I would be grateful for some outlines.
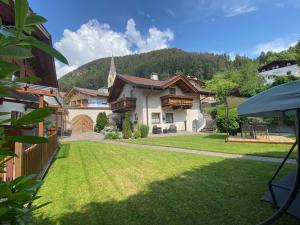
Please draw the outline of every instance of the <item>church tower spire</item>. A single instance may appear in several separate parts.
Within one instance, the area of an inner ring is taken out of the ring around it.
[[[109,75],[108,76],[108,88],[110,88],[113,84],[116,77],[116,69],[114,61],[114,59],[113,54],[111,60]]]

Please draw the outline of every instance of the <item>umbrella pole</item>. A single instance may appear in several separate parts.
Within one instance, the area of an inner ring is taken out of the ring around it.
[[[300,124],[300,109],[297,109],[297,136],[296,134],[297,140],[297,151],[298,149],[297,158],[297,170],[295,179],[293,187],[289,195],[286,200],[280,208],[270,217],[261,223],[257,224],[260,225],[270,225],[272,224],[283,215],[293,202],[297,195],[300,187],[300,144],[299,146],[300,134],[299,130]]]

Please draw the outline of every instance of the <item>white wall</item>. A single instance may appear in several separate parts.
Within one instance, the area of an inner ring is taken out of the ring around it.
[[[66,118],[66,123],[67,129],[71,129],[71,123],[73,118],[79,115],[86,115],[90,117],[93,121],[93,127],[96,123],[96,121],[97,115],[101,112],[105,112],[108,117],[112,112],[108,109],[93,109],[83,108],[79,109],[73,108],[75,109],[70,108],[72,109],[68,109],[68,114]]]
[[[128,112],[129,119],[134,123],[134,116],[137,112],[138,116],[138,122],[143,124],[147,124],[147,108],[146,97],[148,94],[148,124],[151,130],[154,125],[164,128],[168,128],[172,124],[176,125],[177,130],[185,131],[185,120],[186,122],[186,127],[187,131],[196,131],[195,128],[193,130],[193,121],[197,119],[200,123],[204,118],[200,111],[199,95],[195,94],[191,95],[194,97],[192,109],[181,110],[181,109],[176,110],[168,109],[162,109],[160,96],[170,94],[168,89],[160,91],[161,90],[154,90],[152,91],[148,89],[135,88],[128,84],[125,84],[123,90],[118,98],[127,97],[131,97],[131,90],[133,90],[133,97],[137,98],[135,111]],[[152,116],[152,113],[160,113],[160,124],[152,124],[151,120]],[[168,123],[162,118],[166,118],[165,113],[173,113],[173,117],[174,123]],[[176,90],[176,95],[185,95],[179,87],[173,86]]]
[[[291,66],[287,66],[279,68],[266,71],[258,73],[264,77],[267,84],[273,83],[275,81],[275,77],[278,76],[287,76],[287,74],[290,70],[292,76],[299,76],[300,74],[299,67],[296,65],[289,65]]]

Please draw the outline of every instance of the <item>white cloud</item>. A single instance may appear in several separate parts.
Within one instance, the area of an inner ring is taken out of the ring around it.
[[[297,41],[293,40],[294,41],[282,39],[280,38],[278,38],[271,41],[263,43],[258,44],[254,47],[253,54],[255,55],[259,55],[262,51],[265,52],[271,51],[274,52],[279,52],[287,49],[292,46],[296,45]]]
[[[173,17],[175,17],[175,12],[174,11],[170,9],[166,9],[166,13],[172,16]]]
[[[65,55],[69,62],[69,66],[63,65],[60,63],[56,63],[58,77],[60,77],[66,73],[71,71],[83,64],[98,58],[107,57],[111,56],[112,50],[115,56],[119,56],[150,51],[169,47],[169,42],[173,40],[174,36],[173,32],[169,29],[162,31],[154,27],[149,28],[148,33],[142,36],[141,32],[136,29],[136,25],[133,19],[127,21],[126,31],[124,33],[113,31],[108,24],[102,24],[95,20],[91,20],[81,26],[76,32],[65,28],[62,39],[54,44],[55,48]]]
[[[232,17],[240,15],[247,13],[249,13],[257,10],[255,6],[247,2],[239,2],[234,4],[233,4],[228,7],[229,6],[226,6],[223,8],[225,13],[225,17]]]

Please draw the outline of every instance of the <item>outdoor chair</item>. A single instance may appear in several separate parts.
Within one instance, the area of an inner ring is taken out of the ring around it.
[[[241,129],[241,136],[245,138],[247,137],[247,135],[248,133],[250,137],[255,138],[256,138],[255,132],[253,126],[247,123],[243,123],[245,124],[242,124]]]
[[[268,126],[264,124],[258,124],[256,125],[255,126],[255,132],[256,136],[259,134],[262,136],[266,137],[268,140],[269,138]]]
[[[166,133],[164,134],[169,133],[169,129],[168,128],[164,128],[166,129],[163,129],[163,133]]]
[[[177,133],[177,127],[174,125],[170,125],[169,128],[169,133]]]
[[[154,127],[153,125],[152,132],[154,134],[161,134],[162,132],[162,128],[161,127],[157,127],[156,124]]]

